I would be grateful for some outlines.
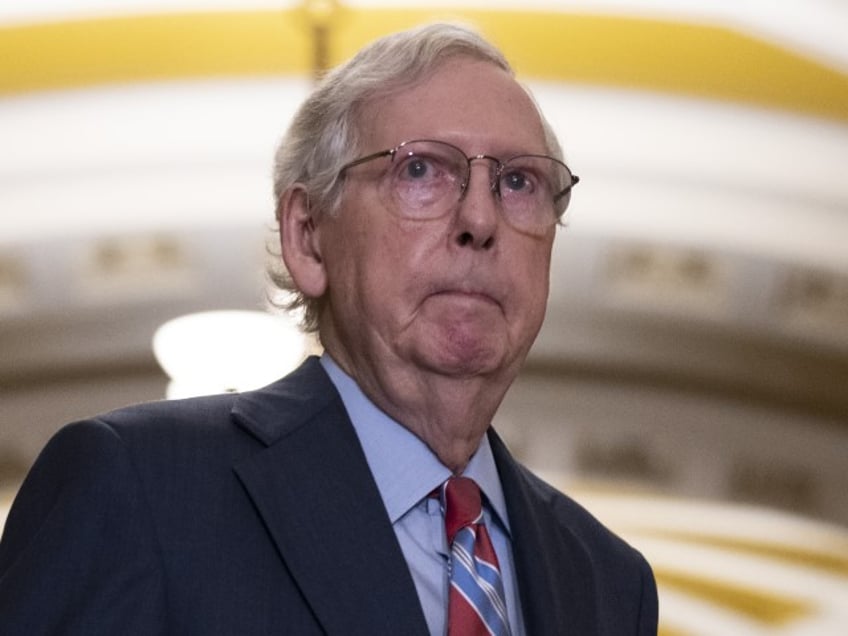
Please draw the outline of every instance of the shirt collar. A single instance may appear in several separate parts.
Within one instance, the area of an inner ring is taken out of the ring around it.
[[[366,397],[354,380],[335,363],[326,351],[321,358],[321,363],[339,392],[357,435],[389,516],[393,524],[409,510],[451,476],[451,471],[443,465],[425,443],[405,427],[383,412]],[[504,496],[488,437],[483,435],[481,443],[462,475],[475,480],[488,501],[489,506],[508,533],[509,527]]]

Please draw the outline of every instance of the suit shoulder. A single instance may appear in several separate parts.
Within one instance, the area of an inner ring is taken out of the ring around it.
[[[83,454],[89,454],[117,444],[136,459],[140,468],[160,458],[176,465],[202,457],[210,458],[218,455],[223,462],[240,448],[252,448],[253,439],[236,426],[231,416],[235,396],[228,394],[189,399],[147,402],[121,408],[66,425],[56,434],[49,445],[58,445],[67,450],[77,449]]]
[[[237,394],[222,394],[177,400],[163,400],[147,402],[124,407],[95,416],[91,420],[105,423],[117,429],[123,430],[138,427],[194,427],[198,426],[213,427],[223,421],[229,421],[232,408]]]
[[[656,634],[657,598],[655,581],[650,565],[641,553],[608,528],[583,506],[516,462],[507,460],[501,465],[508,477],[504,486],[509,492],[517,517],[510,520],[514,530],[513,548],[519,563],[533,563],[533,572],[541,570],[545,589],[560,589],[563,595],[553,600],[552,615],[558,624],[572,614],[565,599],[572,598],[571,602],[593,609],[595,622],[604,626],[591,632],[607,634],[633,633]],[[576,633],[591,633],[588,623],[575,628]],[[545,554],[544,565],[537,562],[540,550]],[[574,588],[575,579],[582,583]],[[637,632],[633,631],[633,625],[639,625]]]
[[[538,499],[538,503],[549,510],[555,523],[579,540],[587,550],[597,555],[608,555],[610,559],[620,563],[621,559],[637,562],[641,567],[645,559],[638,551],[605,525],[591,512],[571,497],[522,466],[521,470],[530,490]]]

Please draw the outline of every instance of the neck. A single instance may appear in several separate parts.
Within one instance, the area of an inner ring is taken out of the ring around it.
[[[507,389],[515,375],[504,378],[486,375],[472,376],[450,376],[404,365],[388,368],[356,363],[346,356],[343,349],[337,350],[325,343],[328,352],[342,369],[356,381],[360,388],[374,404],[421,439],[453,474],[462,473],[486,433]]]

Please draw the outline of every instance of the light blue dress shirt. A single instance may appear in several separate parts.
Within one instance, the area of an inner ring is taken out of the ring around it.
[[[428,495],[451,476],[451,472],[419,438],[379,409],[364,395],[356,383],[325,352],[320,361],[340,394],[360,442],[413,578],[431,636],[441,636],[446,633],[449,553],[439,501]],[[508,517],[501,485],[488,440],[486,436],[462,475],[474,479],[485,496],[484,517],[501,569],[512,636],[522,636],[524,632],[511,548]]]

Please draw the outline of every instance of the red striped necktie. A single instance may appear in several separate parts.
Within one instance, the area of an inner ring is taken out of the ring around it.
[[[506,636],[510,633],[502,581],[497,557],[483,521],[480,490],[473,480],[463,477],[452,477],[443,484],[441,491],[441,501],[445,516],[446,533],[451,552],[450,561],[450,585],[448,615],[448,636]]]

